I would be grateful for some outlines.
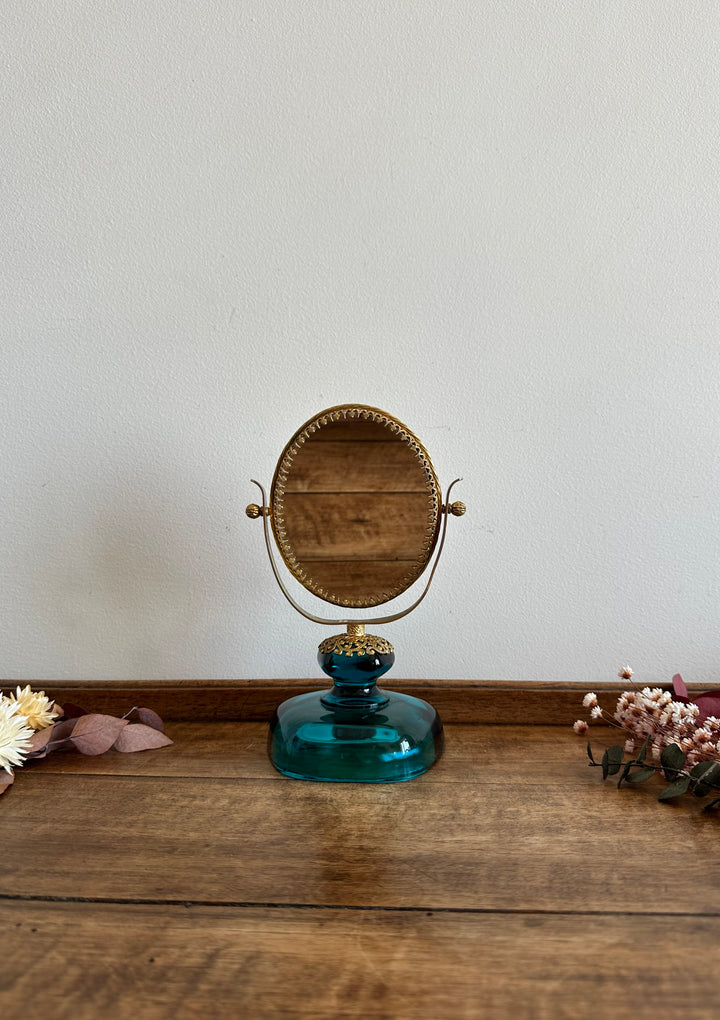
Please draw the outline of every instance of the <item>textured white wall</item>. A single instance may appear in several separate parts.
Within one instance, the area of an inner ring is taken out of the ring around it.
[[[273,584],[258,523],[245,520],[244,505],[257,497],[250,476],[269,481],[282,446],[297,426],[323,407],[348,400],[375,404],[401,417],[427,444],[443,482],[464,475],[456,494],[470,509],[452,530],[434,589],[415,615],[382,631],[396,645],[398,677],[610,680],[626,660],[647,681],[668,679],[679,668],[689,680],[716,682],[720,672],[718,399],[720,392],[719,293],[720,11],[714,3],[672,0],[422,2],[209,0],[4,1],[2,13],[2,173],[0,177],[3,367],[0,674],[10,679],[318,676],[314,647],[328,632],[296,617]]]

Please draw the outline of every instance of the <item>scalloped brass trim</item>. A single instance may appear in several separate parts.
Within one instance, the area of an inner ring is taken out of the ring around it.
[[[347,608],[361,609],[382,604],[401,594],[417,580],[429,562],[438,537],[442,506],[441,490],[429,455],[420,441],[405,425],[388,413],[367,405],[338,405],[320,413],[301,426],[286,446],[278,462],[272,482],[270,496],[272,528],[283,560],[291,572],[304,587],[325,601]],[[353,599],[338,595],[316,583],[298,561],[288,538],[285,522],[285,497],[290,468],[301,447],[318,429],[335,422],[355,419],[366,420],[385,426],[411,448],[424,471],[428,505],[424,542],[421,553],[400,581],[381,592],[376,592],[362,598]]]
[[[358,635],[347,633],[343,633],[326,639],[318,646],[318,651],[323,654],[333,654],[350,656],[354,655],[375,654],[390,654],[394,652],[392,644],[384,638],[369,634]]]

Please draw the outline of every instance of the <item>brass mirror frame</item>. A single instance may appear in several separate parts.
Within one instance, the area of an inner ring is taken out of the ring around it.
[[[345,608],[360,609],[380,605],[393,599],[408,589],[421,575],[430,561],[439,536],[443,509],[441,489],[427,450],[411,430],[395,417],[373,406],[357,404],[346,404],[332,407],[311,418],[300,427],[286,445],[279,459],[272,481],[270,495],[272,529],[282,558],[291,573],[306,589],[325,601]],[[428,505],[424,540],[417,558],[404,577],[388,591],[379,592],[357,599],[342,597],[316,582],[297,558],[287,534],[285,507],[285,495],[294,460],[306,442],[318,431],[332,423],[353,420],[368,421],[385,427],[412,450],[424,474]]]

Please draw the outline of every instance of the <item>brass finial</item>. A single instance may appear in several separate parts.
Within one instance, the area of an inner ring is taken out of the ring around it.
[[[450,504],[447,508],[447,512],[453,515],[458,517],[464,515],[466,512],[466,505],[461,501],[457,501]]]
[[[245,512],[247,517],[251,519],[256,519],[263,515],[269,516],[270,512],[270,507],[261,507],[257,504],[249,504],[246,508]]]

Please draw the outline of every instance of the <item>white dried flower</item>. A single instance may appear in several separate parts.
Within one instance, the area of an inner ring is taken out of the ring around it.
[[[629,666],[625,666],[618,671],[618,676],[622,679],[630,680],[633,675],[633,671]]]
[[[12,774],[12,766],[21,766],[29,749],[29,742],[34,730],[27,726],[25,717],[19,713],[19,706],[17,702],[5,698],[0,695],[0,767]]]
[[[581,735],[587,732],[588,728],[588,722],[581,720],[576,720],[573,725],[573,729],[577,734]]]
[[[584,707],[588,708],[592,708],[598,705],[598,701],[597,696],[594,692],[589,692],[584,696],[582,703]]]
[[[597,719],[602,718],[603,714],[603,710],[599,705],[595,705],[592,709],[590,714],[592,719]]]

